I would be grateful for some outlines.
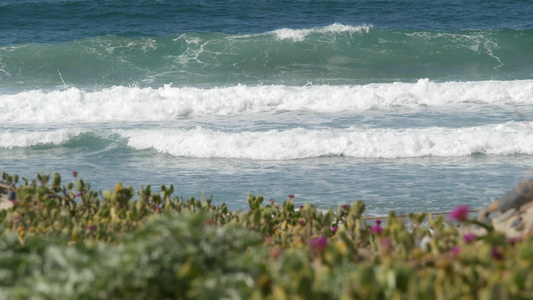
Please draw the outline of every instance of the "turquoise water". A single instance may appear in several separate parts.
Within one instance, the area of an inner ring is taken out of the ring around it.
[[[0,170],[31,177],[40,172],[60,172],[66,180],[74,169],[97,189],[111,189],[117,180],[137,188],[143,185],[175,184],[178,195],[186,197],[212,194],[217,203],[226,202],[232,209],[245,209],[247,192],[282,201],[294,193],[297,201],[312,203],[322,208],[363,198],[371,214],[383,214],[389,211],[441,211],[465,203],[477,208],[494,200],[533,171],[533,108],[533,3],[518,1],[491,3],[484,1],[402,1],[212,1],[189,3],[168,1],[5,1],[0,4]]]
[[[412,82],[422,78],[429,78],[435,81],[507,80],[530,79],[533,67],[533,29],[473,29],[448,31],[405,30],[382,28],[376,28],[370,25],[352,26],[335,23],[327,26],[298,29],[282,29],[254,34],[194,33],[180,33],[162,37],[138,37],[104,36],[90,37],[54,44],[28,43],[0,47],[0,87],[8,89],[44,89],[62,86],[80,86],[86,89],[108,87],[117,85],[147,87],[157,87],[171,83],[176,86],[199,86],[203,87],[230,86],[237,84],[258,85],[304,85],[308,83],[326,85],[345,85],[403,81]]]

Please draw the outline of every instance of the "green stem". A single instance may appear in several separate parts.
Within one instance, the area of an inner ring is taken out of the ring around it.
[[[473,220],[466,220],[465,222],[477,225],[486,229],[488,233],[491,233],[494,229],[492,225],[480,222],[481,221]]]

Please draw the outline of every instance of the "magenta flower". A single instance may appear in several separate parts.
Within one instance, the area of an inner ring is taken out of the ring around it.
[[[328,241],[326,237],[324,236],[320,236],[312,239],[309,244],[311,249],[316,252],[324,252],[328,245]]]
[[[468,216],[469,210],[469,206],[467,205],[459,205],[453,209],[449,215],[449,218],[453,220],[462,221],[460,222],[466,221]]]
[[[84,195],[82,194],[84,193],[80,192],[76,194],[76,197],[80,197]]]
[[[298,224],[302,225],[306,222],[302,219],[299,219],[297,222]]]
[[[335,226],[331,228],[331,230],[334,234],[338,229],[338,226]]]
[[[510,244],[514,245],[518,243],[522,242],[523,238],[524,237],[515,237],[513,238],[509,238],[508,241]]]
[[[304,207],[304,205],[301,205],[299,207],[301,211]]]
[[[340,207],[344,210],[347,211],[350,209],[350,205],[348,204],[344,204]]]
[[[380,234],[383,230],[384,229],[380,226],[381,224],[381,220],[375,220],[375,224],[377,225],[370,227],[370,231],[371,233]]]
[[[473,242],[475,240],[476,240],[477,237],[478,236],[472,233],[468,233],[463,236],[463,240],[468,243]]]
[[[87,224],[86,229],[92,232],[93,231],[97,228],[96,227],[95,225],[88,225]]]
[[[503,258],[503,254],[504,254],[502,250],[498,247],[494,247],[493,249],[492,247],[491,253],[493,257],[494,258],[498,260],[504,259]]]
[[[155,212],[160,212],[162,208],[158,205],[154,205],[153,210]]]
[[[296,197],[292,194],[290,194],[288,195],[289,199],[292,199]]]
[[[373,225],[370,229],[371,234],[372,233],[379,234],[383,231],[383,228],[381,226],[377,225],[374,226]]]
[[[78,176],[78,172],[77,171],[73,171],[72,174],[72,176],[76,178]]]
[[[272,198],[268,201],[272,204],[274,204],[275,200]]]

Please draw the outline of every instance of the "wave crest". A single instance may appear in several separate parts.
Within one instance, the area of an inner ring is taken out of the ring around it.
[[[120,130],[116,132],[128,141],[128,146],[138,150],[149,149],[179,157],[210,158],[227,158],[261,160],[283,160],[300,159],[327,156],[342,156],[358,158],[410,158],[432,156],[442,157],[451,156],[466,156],[475,154],[498,155],[513,155],[518,154],[533,155],[533,136],[532,123],[523,123],[509,122],[502,124],[455,129],[438,127],[421,129],[364,129],[354,128],[343,130],[314,130],[299,128],[284,131],[274,130],[263,132],[223,132],[200,128],[189,130]]]
[[[416,83],[402,83],[336,86],[251,86],[239,85],[230,87],[205,89],[187,87],[181,88],[168,85],[157,89],[119,86],[90,92],[75,88],[46,92],[38,89],[10,95],[0,95],[0,123],[45,123],[127,121],[164,121],[189,116],[228,116],[248,114],[285,112],[290,111],[303,111],[321,113],[356,112],[371,110],[385,110],[401,108],[433,107],[438,108],[469,106],[500,106],[509,104],[526,105],[533,104],[533,80],[511,81],[450,82],[438,83],[423,78]]]

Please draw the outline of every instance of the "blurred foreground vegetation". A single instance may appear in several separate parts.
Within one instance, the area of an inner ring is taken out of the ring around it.
[[[264,201],[262,197],[249,196],[249,211],[229,211],[225,204],[214,205],[209,198],[184,200],[173,195],[174,187],[161,186],[160,192],[152,192],[150,185],[136,190],[118,183],[113,191],[94,191],[74,173],[74,182],[63,184],[59,173],[52,176],[40,173],[34,181],[3,173],[1,182],[10,185],[16,193],[13,207],[0,211],[0,299],[507,299],[533,299],[533,237],[510,240],[494,231],[484,236],[477,236],[464,230],[465,222],[453,222],[442,216],[411,214],[407,222],[390,213],[384,223],[363,220],[364,203],[360,200],[322,211],[309,204],[297,205],[292,194],[284,202]]]

